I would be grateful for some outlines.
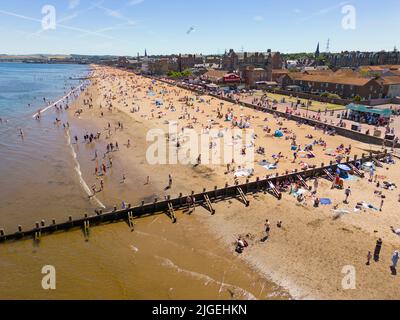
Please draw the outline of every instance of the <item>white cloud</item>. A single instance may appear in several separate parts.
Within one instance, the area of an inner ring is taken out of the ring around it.
[[[349,1],[343,1],[336,5],[335,6],[323,8],[318,11],[315,12],[310,15],[310,16],[303,19],[305,21],[317,16],[322,16],[327,14],[340,8],[349,3]]]
[[[73,9],[74,9],[79,6],[80,2],[80,0],[69,0],[69,4],[68,8],[72,10]]]
[[[144,0],[131,0],[128,2],[128,6],[134,6],[140,4],[144,2]]]
[[[105,14],[116,19],[118,19],[124,21],[130,25],[136,25],[137,23],[137,22],[123,15],[120,10],[115,10],[100,6],[97,6],[97,7],[105,12]]]
[[[256,16],[252,18],[254,19],[252,20],[256,21],[261,22],[259,21],[264,21],[264,17],[262,16]]]

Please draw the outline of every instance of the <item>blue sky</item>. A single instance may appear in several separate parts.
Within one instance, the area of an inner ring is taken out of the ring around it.
[[[327,0],[203,0],[199,1],[189,0],[31,0],[1,0],[0,5],[0,53],[13,54],[43,53],[135,55],[146,48],[150,54],[191,53],[222,53],[227,49],[233,48],[237,51],[265,51],[270,48],[274,51],[288,52],[315,51],[317,41],[321,42],[321,52],[325,49],[329,37],[331,51],[352,50],[392,50],[395,45],[400,49],[400,23],[398,17],[400,10],[400,0],[357,0],[349,1]],[[56,29],[42,30],[42,8],[46,5],[54,6],[56,15]],[[355,29],[343,29],[341,20],[347,15],[342,12],[343,7],[348,5],[355,7],[356,17]]]

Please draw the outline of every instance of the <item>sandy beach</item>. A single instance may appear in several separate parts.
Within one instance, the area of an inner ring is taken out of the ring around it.
[[[136,205],[143,199],[150,201],[155,197],[174,196],[217,186],[235,183],[234,170],[228,173],[226,164],[150,165],[146,159],[146,151],[151,144],[145,140],[148,131],[155,128],[167,130],[171,122],[176,123],[178,132],[185,127],[194,128],[201,136],[210,126],[222,131],[231,128],[231,123],[218,118],[218,110],[224,115],[229,112],[248,123],[256,136],[253,142],[255,148],[263,147],[266,154],[255,154],[253,178],[303,168],[305,163],[308,167],[335,160],[337,148],[341,145],[348,149],[346,156],[360,155],[371,150],[370,146],[338,136],[330,136],[312,128],[228,103],[209,97],[197,97],[191,92],[116,69],[94,67],[92,84],[71,109],[71,137],[78,136],[78,142],[75,148],[89,186],[96,186],[96,197],[108,207],[126,202]],[[306,195],[306,202],[299,203],[295,197],[286,193],[280,202],[268,194],[260,194],[250,197],[251,205],[247,209],[237,200],[215,204],[217,214],[211,217],[206,210],[199,208],[189,217],[197,220],[235,257],[267,279],[286,289],[292,297],[300,299],[398,299],[399,278],[390,274],[390,261],[393,251],[399,249],[399,236],[392,232],[390,227],[400,228],[398,189],[386,190],[365,179],[354,177],[344,183],[351,186],[352,193],[347,204],[342,203],[345,197],[343,190],[331,189],[332,183],[327,180],[319,180],[317,197],[330,199],[332,204],[313,208],[311,195]],[[376,176],[381,183],[385,181],[400,184],[398,165],[384,164],[384,168],[377,168]],[[313,146],[313,158],[297,158],[293,163],[293,153],[291,149],[293,134],[298,145],[303,147],[313,141],[324,141]],[[342,282],[345,275],[342,271],[345,266],[353,266],[356,271],[356,289],[343,289]],[[366,265],[368,251],[374,252],[375,242],[382,237],[383,243],[380,261]],[[242,255],[235,253],[235,241],[239,235],[248,235],[249,246]],[[263,160],[273,163],[278,153],[282,153],[275,170],[269,170],[257,164]],[[94,143],[86,143],[82,145],[83,135],[101,132],[101,138]],[[271,224],[271,234],[266,242],[259,241],[264,237],[264,223],[267,218]],[[354,210],[355,206],[363,201],[375,209]],[[107,153],[106,147],[111,142],[119,146],[118,151]],[[95,175],[96,167],[101,167],[106,164],[106,174]],[[382,198],[375,191],[384,192],[385,198],[382,212],[378,210]],[[273,137],[276,130],[284,131],[284,138]],[[166,188],[169,183],[169,174],[174,178],[170,188]],[[282,228],[276,226],[277,221],[282,221]],[[162,101],[162,105],[156,107],[156,100]],[[247,177],[237,177],[242,183]]]

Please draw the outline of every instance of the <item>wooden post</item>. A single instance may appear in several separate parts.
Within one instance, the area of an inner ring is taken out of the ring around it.
[[[128,223],[131,229],[132,232],[134,229],[135,224],[134,223],[134,219],[132,211],[131,211],[129,212],[128,213]]]
[[[88,220],[84,221],[84,232],[86,240],[87,242],[89,237],[89,232],[90,224]]]
[[[183,196],[183,195],[181,192],[179,195],[179,203],[181,207],[183,203],[183,198],[182,200]]]

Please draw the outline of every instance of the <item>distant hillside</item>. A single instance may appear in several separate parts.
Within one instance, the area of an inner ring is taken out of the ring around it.
[[[54,59],[68,59],[72,56],[66,55],[45,55],[41,54],[27,55],[12,55],[0,54],[0,60],[23,60],[25,59],[32,60],[30,59],[35,60]]]

